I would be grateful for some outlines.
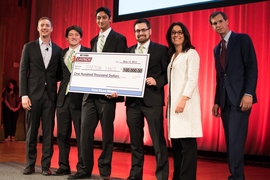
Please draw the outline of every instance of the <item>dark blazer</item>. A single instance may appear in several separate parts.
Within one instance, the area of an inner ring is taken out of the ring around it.
[[[67,48],[61,51],[61,58],[62,76],[61,81],[58,93],[57,100],[57,107],[62,107],[63,104],[65,99],[66,89],[69,83],[71,74],[64,61],[65,59],[65,55],[69,48]],[[77,93],[69,92],[70,106],[74,109],[80,109],[82,104],[82,101],[83,93]],[[80,51],[83,52],[91,52],[91,49],[81,46]]]
[[[112,30],[111,30],[107,38],[103,48],[102,52],[115,52],[124,53],[127,48],[127,42],[125,36],[122,35]],[[103,95],[96,95],[102,103],[122,102],[124,101],[124,97],[120,96],[117,98],[109,99],[107,98]],[[92,52],[97,52],[97,46],[98,36],[100,35],[98,35],[95,37],[90,41]],[[86,98],[90,95],[86,96],[83,97]]]
[[[28,43],[24,45],[21,58],[20,67],[20,74],[19,78],[20,86],[20,96],[28,95],[31,100],[39,100],[42,96],[45,89],[45,82],[47,85],[47,89],[48,95],[51,101],[56,101],[57,80],[59,80],[61,73],[60,54],[61,48],[52,42],[52,55],[49,64],[46,70],[44,64],[42,55],[39,44],[39,39]]]
[[[246,34],[239,34],[232,32],[230,36],[229,41],[227,45],[226,56],[226,67],[224,72],[222,69],[220,63],[220,56],[221,42],[216,46],[214,50],[215,61],[216,71],[216,80],[217,82],[216,87],[215,104],[219,104],[223,108],[225,104],[225,92],[233,105],[238,107],[242,98],[245,93],[253,95],[253,103],[257,103],[257,99],[255,91],[256,88],[258,72],[257,67],[257,63],[255,51],[250,37]]]
[[[148,53],[150,55],[148,67],[147,77],[153,77],[156,81],[156,86],[149,86],[145,85],[145,90],[143,100],[146,106],[164,106],[164,87],[167,83],[167,68],[169,61],[169,57],[167,51],[167,47],[153,42],[150,42]],[[125,105],[128,106],[135,104],[135,100],[139,98],[130,97],[126,97],[126,100]],[[135,48],[136,50],[137,45],[134,45],[126,50],[127,53],[135,53]]]

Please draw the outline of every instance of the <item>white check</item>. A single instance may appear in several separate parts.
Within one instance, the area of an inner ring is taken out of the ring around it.
[[[85,52],[76,53],[76,60],[73,64],[73,68],[71,76],[70,83],[69,91],[74,92],[96,94],[111,94],[115,92],[120,96],[139,97],[143,97],[144,93],[146,76],[148,67],[149,58],[149,54],[120,53],[107,53]]]

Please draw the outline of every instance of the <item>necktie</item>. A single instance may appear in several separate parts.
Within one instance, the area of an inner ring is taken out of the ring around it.
[[[226,42],[223,38],[222,40],[222,44],[220,58],[220,63],[223,70],[225,70],[226,63],[225,58],[226,60],[226,43],[225,45]]]
[[[98,52],[102,52],[104,45],[104,38],[105,36],[103,34],[99,36],[99,43]]]
[[[144,47],[143,46],[139,46],[139,54],[143,54],[143,49]]]
[[[71,51],[70,52],[66,63],[68,70],[69,68],[70,73],[72,70],[72,60],[73,54],[76,52],[73,50]],[[68,84],[66,89],[66,93],[65,94],[67,95],[69,91],[69,84]]]

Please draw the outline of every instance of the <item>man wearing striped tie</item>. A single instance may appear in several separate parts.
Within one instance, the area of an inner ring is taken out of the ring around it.
[[[100,180],[109,179],[111,172],[111,165],[113,146],[114,127],[113,126],[115,115],[116,102],[123,102],[125,97],[119,97],[114,93],[110,95],[102,95],[84,94],[82,105],[82,113],[81,136],[81,151],[83,163],[84,166],[73,175],[69,175],[68,179],[82,179],[90,177],[92,173],[94,161],[93,160],[93,153],[94,133],[99,121],[101,125],[102,129],[102,152],[98,160],[98,166],[100,174]],[[99,34],[91,40],[91,48],[93,52],[116,52],[120,53],[125,51],[127,47],[126,38],[122,35],[116,32],[110,27],[111,17],[111,13],[109,9],[105,7],[101,7],[96,10],[96,22],[100,30]]]
[[[76,52],[91,51],[91,49],[84,47],[80,44],[82,37],[82,29],[78,26],[71,26],[66,29],[65,37],[68,43],[69,43],[69,47],[61,51],[61,65],[63,74],[57,98],[57,139],[59,150],[59,161],[58,159],[59,168],[52,174],[58,176],[63,175],[70,174],[69,156],[70,148],[70,138],[72,130],[72,121],[73,123],[77,141],[78,147],[78,157],[77,170],[79,170],[82,165],[82,162],[80,150],[81,116],[81,108],[83,93],[78,93],[68,92],[70,77],[72,70],[72,58]]]

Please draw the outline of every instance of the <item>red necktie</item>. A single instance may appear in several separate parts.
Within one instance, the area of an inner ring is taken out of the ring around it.
[[[225,70],[226,62],[225,63],[226,55],[226,42],[223,38],[222,41],[222,45],[221,50],[220,61],[222,69]]]

